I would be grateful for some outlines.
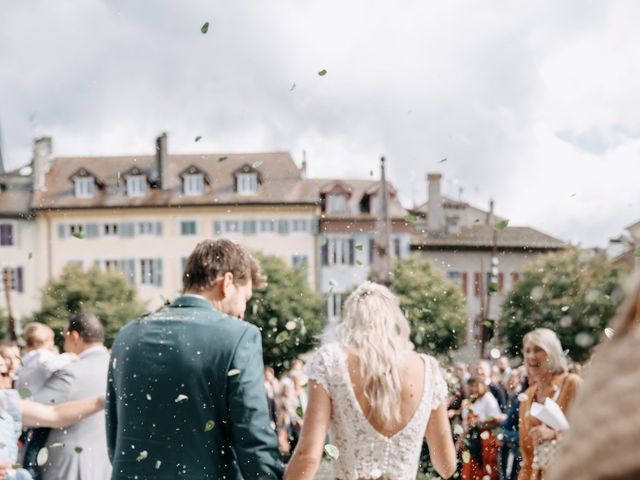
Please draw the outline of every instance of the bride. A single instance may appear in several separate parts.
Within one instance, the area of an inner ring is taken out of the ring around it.
[[[314,478],[323,453],[328,431],[332,443],[337,449],[334,470],[335,477],[341,480],[375,479],[394,480],[412,480],[416,478],[423,437],[427,440],[431,460],[437,472],[444,478],[452,477],[456,468],[455,452],[446,409],[447,389],[437,362],[433,357],[415,353],[409,340],[410,328],[399,307],[398,300],[386,287],[367,281],[356,289],[345,302],[343,318],[336,328],[334,341],[326,342],[318,351],[305,370],[310,380],[309,399],[300,440],[285,474],[285,480],[310,480]]]

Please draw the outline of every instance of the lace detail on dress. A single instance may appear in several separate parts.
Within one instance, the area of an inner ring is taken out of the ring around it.
[[[338,344],[328,344],[319,349],[312,360],[304,369],[308,377],[324,387],[331,398],[332,406],[330,425],[330,440],[339,450],[340,454],[334,465],[334,476],[346,480],[355,480],[359,478],[376,478],[383,477],[389,480],[412,480],[416,478],[422,442],[431,411],[439,406],[446,397],[447,390],[437,362],[434,358],[425,355],[421,355],[425,363],[425,378],[422,399],[413,416],[404,428],[389,438],[375,430],[364,415],[353,391],[346,364],[346,354]]]

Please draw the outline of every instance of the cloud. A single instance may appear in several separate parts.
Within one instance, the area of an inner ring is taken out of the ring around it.
[[[269,2],[254,0],[216,4],[196,0],[143,2],[88,0],[84,2],[5,2],[0,20],[0,55],[4,67],[0,77],[0,115],[6,159],[14,166],[28,162],[33,135],[52,134],[58,154],[151,153],[156,134],[168,130],[171,152],[290,150],[298,160],[306,149],[311,176],[368,177],[382,154],[388,158],[390,176],[406,204],[423,201],[426,195],[425,174],[434,170],[444,172],[446,192],[485,205],[495,197],[499,212],[517,224],[528,223],[566,239],[600,244],[637,218],[638,200],[631,193],[622,200],[608,196],[591,203],[580,198],[596,198],[598,190],[619,194],[640,171],[633,161],[640,124],[637,86],[640,33],[634,24],[640,5],[632,1],[591,0],[571,2],[422,2],[415,0],[392,2],[355,0],[351,2],[296,0]],[[211,24],[206,36],[199,29],[206,20]],[[601,181],[612,182],[604,190]]]

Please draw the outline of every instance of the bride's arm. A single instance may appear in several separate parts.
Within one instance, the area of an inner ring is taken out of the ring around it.
[[[296,448],[293,456],[286,470],[284,480],[313,480],[320,463],[328,430],[331,411],[331,400],[324,388],[311,379],[309,385],[309,397],[307,409],[304,416],[304,422],[300,440]]]
[[[105,404],[101,397],[93,397],[89,399],[66,402],[55,406],[49,405],[45,405],[27,400],[21,400],[22,418],[23,425],[27,427],[43,427],[62,428],[73,424],[103,409]]]
[[[427,426],[425,434],[432,463],[439,475],[444,478],[449,478],[456,472],[456,455],[446,408],[446,404],[442,403],[438,408],[432,410]]]

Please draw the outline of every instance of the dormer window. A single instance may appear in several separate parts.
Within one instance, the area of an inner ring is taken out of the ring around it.
[[[127,195],[130,197],[142,197],[146,195],[147,191],[147,181],[145,175],[131,175],[126,178],[126,185]]]
[[[258,192],[258,180],[257,173],[253,172],[249,173],[241,173],[237,174],[236,179],[236,189],[239,194],[254,194]]]
[[[184,188],[184,194],[191,196],[202,195],[204,192],[204,175],[200,173],[193,174],[186,174],[183,176]]]
[[[75,185],[75,196],[78,198],[91,198],[95,196],[96,190],[96,185],[94,177],[88,176],[86,177],[78,177],[74,179]]]
[[[332,194],[327,197],[327,209],[328,213],[345,213],[346,211],[347,200],[346,195],[340,194]]]

